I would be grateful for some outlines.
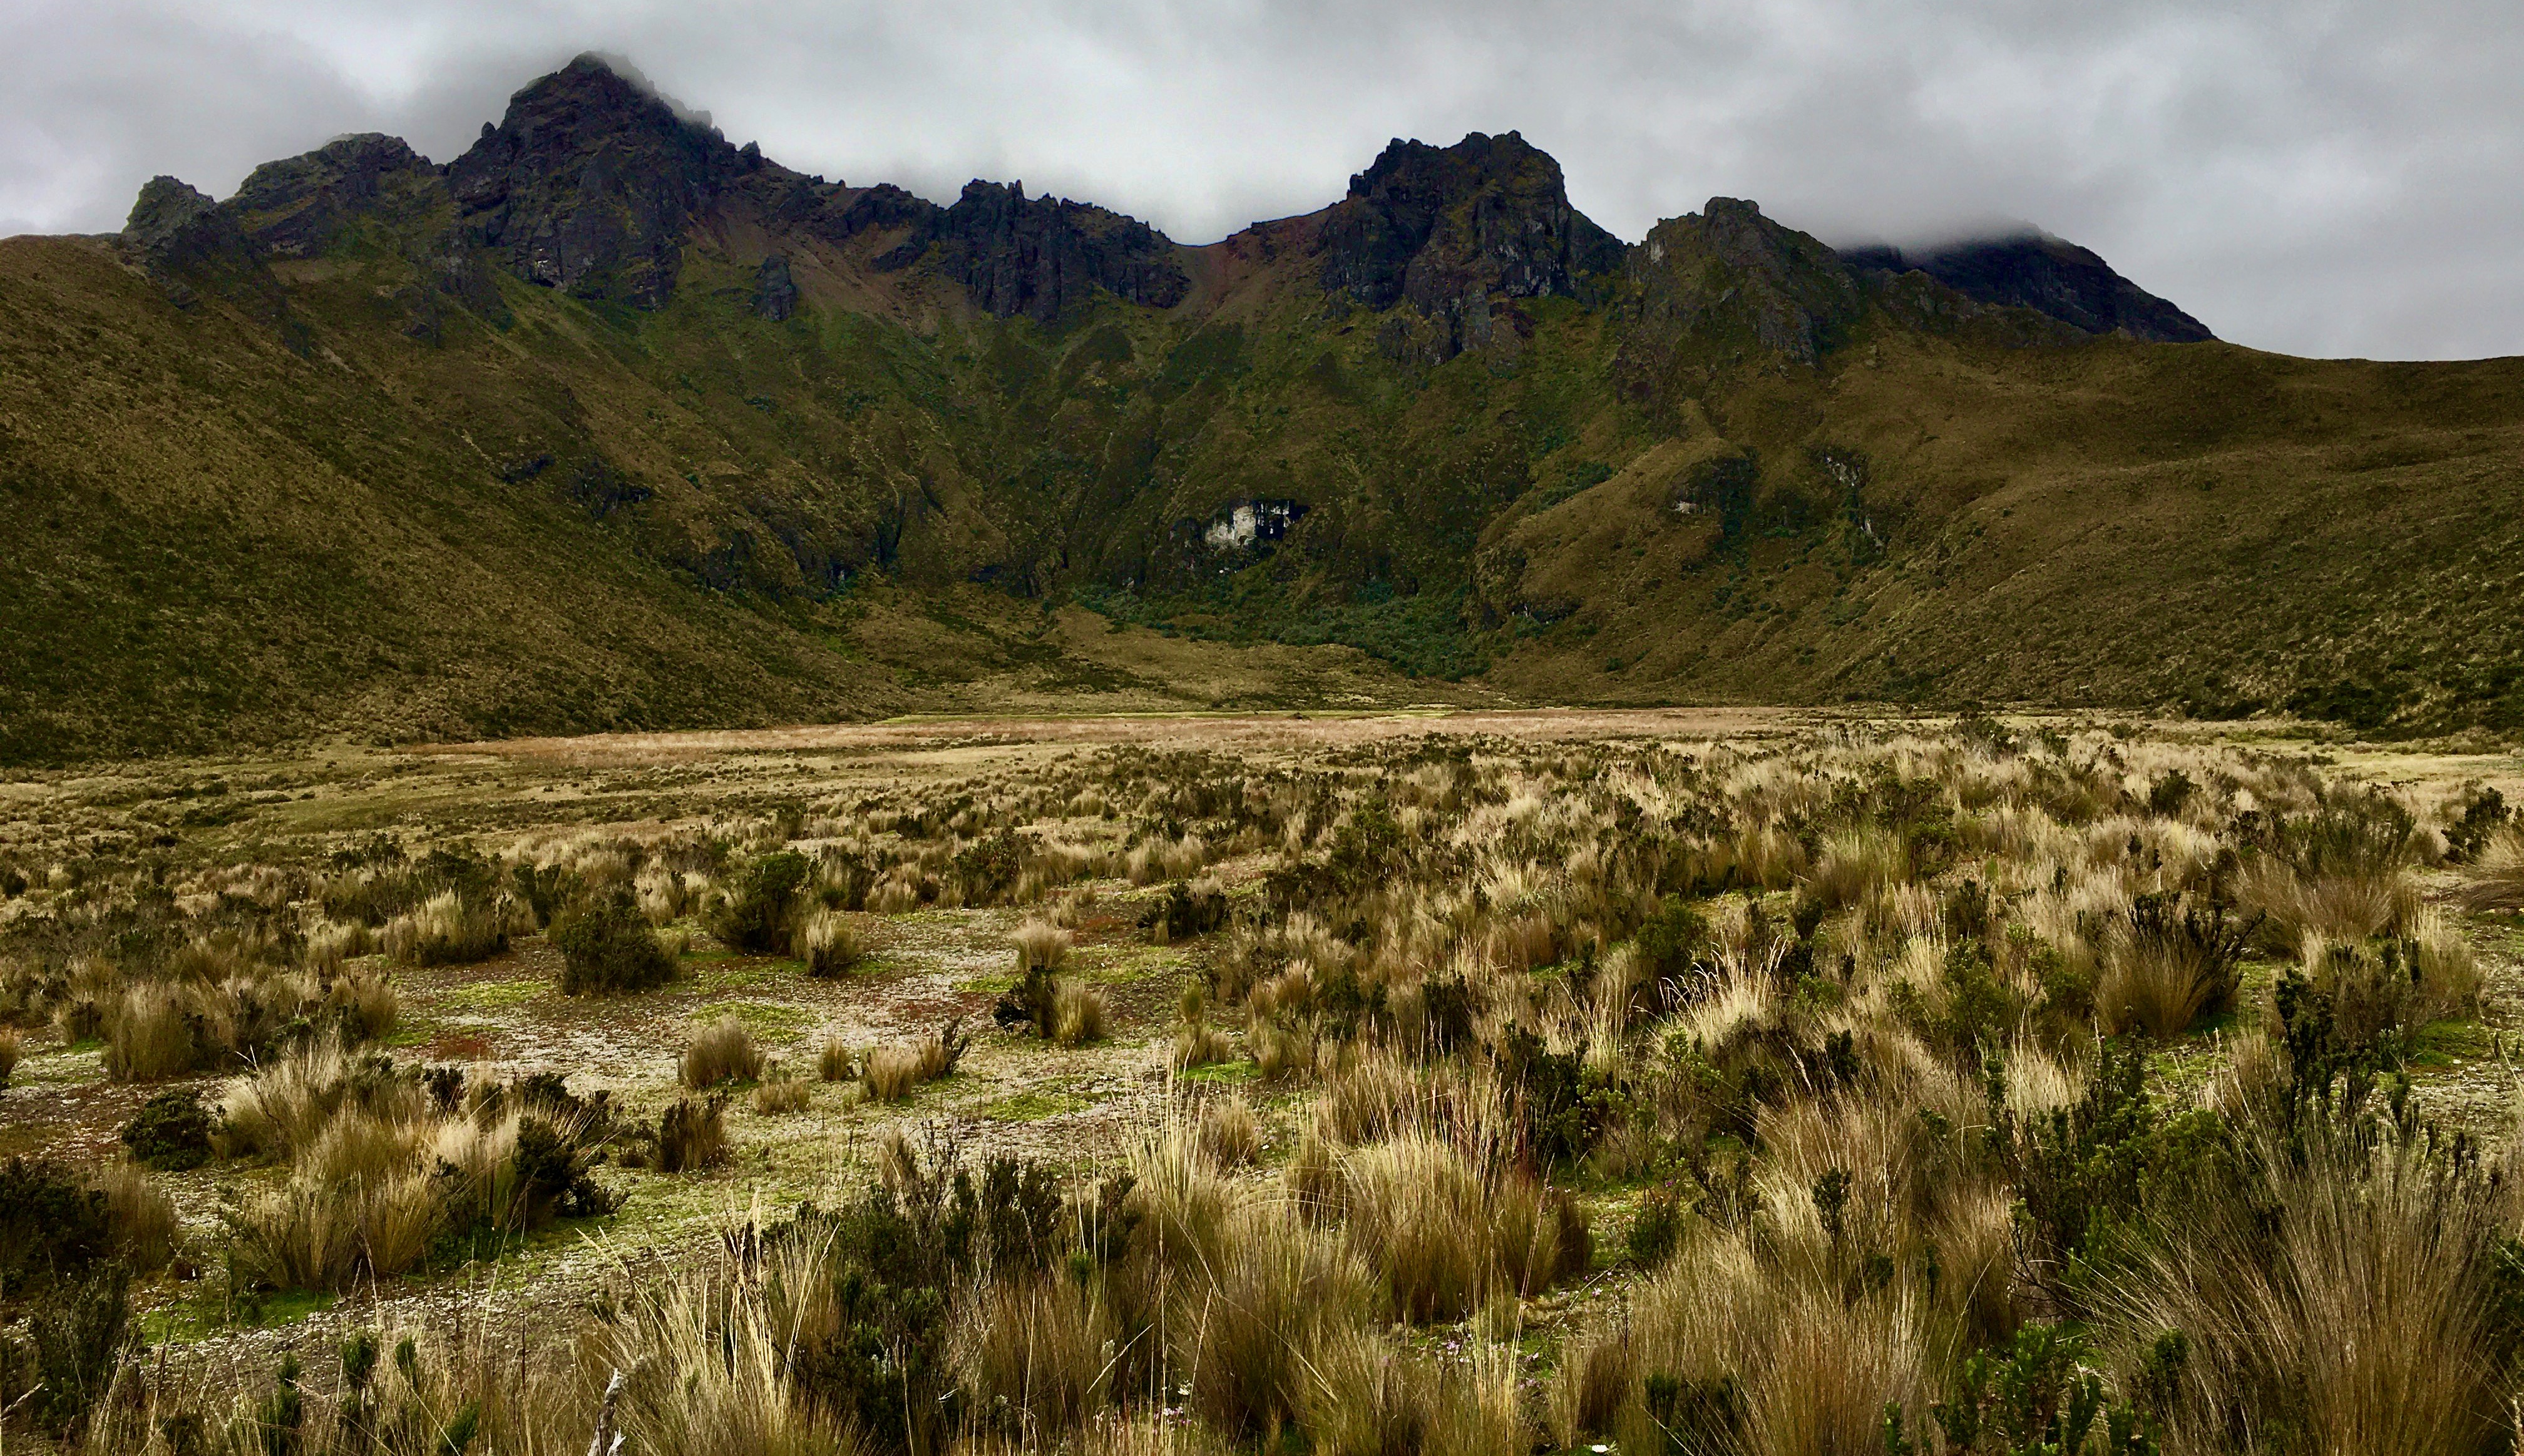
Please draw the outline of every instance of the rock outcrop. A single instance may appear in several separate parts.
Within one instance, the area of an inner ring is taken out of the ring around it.
[[[944,272],[964,284],[977,306],[999,317],[1023,315],[1046,323],[1085,302],[1093,288],[1130,302],[1164,309],[1179,303],[1189,290],[1189,279],[1166,236],[1142,222],[1089,204],[1025,196],[1022,183],[1000,184],[977,179],[967,184],[954,206],[914,217],[912,237],[876,261],[879,268],[898,269],[929,258]],[[872,224],[904,211],[894,198],[867,199]]]
[[[799,295],[792,276],[788,260],[784,255],[772,254],[763,259],[758,267],[752,308],[759,316],[775,322],[784,321],[794,314]]]
[[[360,213],[377,208],[391,191],[406,190],[423,207],[443,196],[436,168],[399,138],[373,133],[341,137],[315,151],[258,167],[224,206],[237,219],[242,232],[266,253],[289,258],[319,254]]]
[[[1920,271],[1975,302],[2030,309],[2092,334],[2117,334],[2152,342],[2200,342],[2214,338],[2210,330],[2179,308],[2130,282],[2090,250],[2034,230],[2014,235],[1954,243],[1925,250],[1903,250],[1885,246],[1851,249],[1841,255],[1852,267],[1873,272]]]
[[[1815,365],[1861,317],[1866,298],[1857,280],[1829,246],[1768,218],[1749,201],[1713,197],[1699,213],[1661,222],[1626,259],[1626,271],[1635,291],[1626,296],[1620,368],[1633,393],[1650,393],[1678,382],[1676,372]]]
[[[680,271],[684,231],[724,189],[763,167],[758,151],[740,152],[703,119],[683,114],[644,85],[596,56],[584,56],[514,94],[500,125],[486,125],[477,143],[449,167],[447,177],[463,225],[473,242],[498,249],[510,268],[523,278],[580,296],[655,308],[671,294]]]
[[[1364,172],[1352,176],[1347,197],[1328,212],[1319,234],[1322,287],[1380,311],[1407,301],[1439,325],[1445,356],[1476,345],[1486,335],[1491,300],[1578,294],[1584,278],[1614,269],[1622,259],[1623,244],[1571,206],[1557,162],[1513,131],[1495,137],[1474,132],[1450,148],[1395,139]]]

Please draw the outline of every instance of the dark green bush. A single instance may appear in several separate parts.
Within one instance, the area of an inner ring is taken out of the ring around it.
[[[1675,1188],[1669,1184],[1647,1190],[1627,1236],[1627,1252],[1632,1262],[1645,1270],[1654,1270],[1662,1266],[1678,1245],[1683,1224],[1684,1206]]]
[[[2511,812],[2500,792],[2494,788],[2484,788],[2470,800],[2461,815],[2446,831],[2450,858],[2457,863],[2467,863],[2477,858],[2493,835],[2509,821]]]
[[[1213,932],[1225,923],[1229,909],[1225,894],[1215,891],[1195,893],[1182,881],[1170,883],[1163,896],[1141,911],[1138,922],[1155,944],[1171,944]]]
[[[557,1217],[581,1218],[610,1213],[619,1200],[596,1184],[591,1175],[588,1150],[579,1139],[567,1136],[542,1117],[525,1117],[519,1121],[513,1157],[516,1177],[514,1227],[529,1230],[543,1227]]]
[[[826,1212],[810,1205],[765,1238],[830,1244],[833,1293],[841,1314],[838,1331],[800,1348],[794,1366],[801,1387],[817,1403],[852,1419],[879,1451],[939,1451],[963,1413],[946,1344],[952,1307],[980,1276],[1020,1278],[1056,1268],[1074,1248],[1057,1177],[1042,1165],[991,1158],[978,1182],[946,1151],[934,1150],[927,1166],[913,1165],[898,1190],[875,1188],[849,1206]]]
[[[663,1173],[698,1171],[724,1163],[727,1153],[724,1126],[725,1093],[699,1100],[683,1096],[662,1112],[655,1137],[655,1168]]]
[[[736,875],[729,896],[711,920],[711,932],[732,948],[758,954],[789,954],[813,873],[812,863],[802,853],[785,850],[764,855],[746,864]]]
[[[1023,843],[1013,831],[1004,830],[966,846],[953,856],[952,865],[962,884],[966,903],[987,904],[1001,900],[1015,885],[1022,868]]]
[[[1685,975],[1703,955],[1708,946],[1707,920],[1691,903],[1677,896],[1668,896],[1661,901],[1657,912],[1639,927],[1635,945],[1644,970],[1658,981],[1673,981]]]
[[[552,939],[565,960],[559,988],[565,995],[637,993],[665,984],[673,978],[677,965],[627,893],[618,890],[610,895],[581,898],[562,910],[553,926]]]
[[[151,1167],[166,1171],[184,1171],[199,1167],[211,1157],[214,1121],[194,1092],[176,1089],[154,1095],[121,1131],[121,1140],[136,1158]]]
[[[107,1263],[77,1285],[60,1284],[48,1291],[28,1317],[28,1329],[40,1383],[36,1394],[38,1420],[57,1435],[70,1436],[106,1394],[129,1349],[129,1273],[120,1263]]]
[[[17,1157],[0,1166],[0,1287],[13,1289],[86,1270],[106,1252],[112,1240],[105,1194],[84,1188],[57,1163]]]
[[[1518,1027],[1510,1027],[1498,1051],[1502,1068],[1518,1090],[1519,1129],[1530,1153],[1546,1169],[1573,1163],[1584,1156],[1624,1111],[1625,1095],[1601,1075],[1585,1068],[1582,1050],[1553,1054],[1536,1035]]]

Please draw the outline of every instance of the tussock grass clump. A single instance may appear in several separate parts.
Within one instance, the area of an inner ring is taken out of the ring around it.
[[[517,908],[504,898],[469,898],[451,888],[431,897],[419,906],[387,922],[380,940],[388,955],[396,961],[420,966],[474,963],[506,951],[518,918]]]
[[[868,1052],[863,1061],[862,1078],[868,1095],[878,1101],[898,1102],[906,1099],[922,1085],[951,1075],[970,1038],[961,1033],[959,1021],[950,1020],[934,1036],[907,1043],[880,1046]]]
[[[773,1067],[752,1093],[751,1100],[753,1110],[760,1115],[785,1115],[802,1112],[809,1105],[811,1098],[811,1083],[792,1077],[783,1068]]]
[[[1534,1436],[1522,1411],[1516,1347],[1491,1339],[1476,1338],[1459,1359],[1434,1359],[1418,1351],[1396,1350],[1369,1334],[1353,1332],[1334,1339],[1316,1360],[1305,1395],[1304,1424],[1316,1450],[1328,1456],[1383,1456],[1393,1451],[1468,1456],[1532,1449]]]
[[[826,1038],[819,1052],[817,1066],[819,1079],[827,1083],[853,1081],[858,1076],[856,1055],[847,1040],[837,1033]]]
[[[1016,953],[1017,971],[1021,977],[1041,972],[1056,972],[1065,964],[1073,944],[1072,933],[1052,922],[1041,919],[1030,919],[1009,935],[1009,941]]]
[[[1061,1046],[1072,1047],[1103,1041],[1107,1034],[1107,1004],[1102,989],[1067,977],[1053,984],[1050,999],[1049,1039]]]
[[[962,1327],[953,1353],[961,1383],[982,1410],[1003,1413],[1018,1432],[1042,1433],[1075,1431],[1110,1403],[1116,1361],[1113,1354],[1123,1330],[1099,1281],[1054,1276],[993,1281],[980,1294],[978,1304]]]
[[[1489,1177],[1453,1144],[1423,1137],[1411,1137],[1359,1149],[1343,1168],[1348,1236],[1368,1266],[1382,1274],[1397,1315],[1416,1322],[1463,1320],[1498,1293],[1536,1295],[1591,1264],[1592,1241],[1577,1206],[1519,1177]]]
[[[2213,1450],[2236,1429],[2301,1432],[2324,1451],[2482,1451],[2504,1439],[2506,1399],[2499,1373],[2514,1355],[2485,1271],[2500,1254],[2506,1192],[2479,1174],[2447,1169],[2417,1140],[2322,1129],[2293,1141],[2273,1128],[2247,1141],[2239,1180],[2194,1190],[2164,1244],[2143,1250],[2100,1291],[2111,1365],[2126,1388],[2155,1384],[2174,1450]]]
[[[1261,1128],[1250,1103],[1239,1095],[1210,1099],[1201,1109],[1198,1125],[1198,1141],[1203,1153],[1219,1166],[1229,1169],[1247,1166],[1257,1161],[1261,1148]]]
[[[1236,1048],[1231,1039],[1208,1023],[1206,997],[1201,987],[1195,984],[1185,986],[1178,1002],[1177,1022],[1170,1061],[1175,1070],[1184,1070],[1226,1062],[1234,1058]]]
[[[1216,1236],[1220,1245],[1203,1279],[1186,1291],[1184,1316],[1172,1322],[1174,1369],[1188,1373],[1192,1406],[1221,1430],[1242,1435],[1280,1430],[1302,1417],[1319,1367],[1335,1343],[1361,1327],[1378,1302],[1372,1273],[1336,1235],[1310,1226],[1286,1205],[1260,1200],[1244,1203],[1221,1221]]]
[[[107,1222],[115,1254],[136,1271],[154,1271],[167,1265],[174,1254],[178,1226],[173,1199],[165,1188],[139,1163],[125,1158],[107,1162],[94,1176],[94,1187],[104,1197]]]
[[[745,1023],[734,1017],[725,1017],[692,1034],[679,1061],[678,1074],[683,1087],[696,1091],[704,1091],[732,1081],[752,1081],[760,1077],[765,1058]]]
[[[857,932],[839,911],[818,911],[807,920],[801,939],[801,951],[809,975],[825,979],[838,978],[853,970],[864,957],[864,949]]]
[[[2472,913],[2524,911],[2524,826],[2511,826],[2490,837],[2467,867],[2460,895],[2461,906]]]
[[[2187,1030],[2200,1019],[2229,1006],[2240,982],[2240,962],[2255,924],[2233,923],[2223,902],[2201,903],[2169,895],[2142,895],[2133,901],[2126,923],[2112,939],[2094,995],[2096,1010],[2106,1030],[2115,1034],[2139,1028],[2161,1042]]]
[[[106,1024],[106,1065],[109,1076],[121,1081],[156,1081],[192,1073],[204,1051],[176,986],[154,983],[128,988],[114,1004]]]
[[[24,1044],[23,1034],[15,1027],[0,1026],[0,1091],[7,1088],[16,1068],[23,1058]]]

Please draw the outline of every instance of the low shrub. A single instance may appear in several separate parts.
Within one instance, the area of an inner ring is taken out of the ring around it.
[[[704,1170],[722,1164],[729,1154],[724,1127],[725,1095],[716,1094],[701,1100],[683,1096],[662,1112],[655,1137],[655,1168],[668,1174]]]
[[[765,1059],[743,1021],[727,1016],[692,1035],[680,1061],[679,1076],[683,1086],[698,1092],[732,1081],[751,1081],[759,1077]]]
[[[813,876],[813,864],[801,853],[785,849],[747,862],[732,879],[727,897],[709,921],[712,933],[733,949],[759,954],[789,954],[799,928],[799,922]]]
[[[565,961],[558,986],[564,995],[637,993],[666,984],[676,975],[676,961],[627,892],[618,890],[608,895],[584,897],[563,908],[553,922],[551,937]]]
[[[1139,923],[1153,944],[1167,945],[1189,940],[1216,931],[1227,922],[1229,907],[1224,891],[1213,881],[1205,880],[1189,885],[1180,881],[1170,884],[1162,895],[1141,912]]]
[[[30,1313],[26,1324],[38,1382],[33,1391],[35,1418],[45,1429],[66,1440],[77,1433],[92,1411],[104,1401],[130,1351],[129,1270],[109,1262],[77,1285],[58,1286],[47,1292]]]
[[[15,1290],[58,1276],[82,1273],[111,1249],[113,1234],[106,1194],[86,1187],[56,1162],[14,1157],[0,1167],[0,1286]]]
[[[212,1156],[215,1122],[195,1092],[174,1089],[153,1096],[121,1132],[120,1139],[135,1158],[148,1166],[165,1171],[186,1171],[200,1166]]]

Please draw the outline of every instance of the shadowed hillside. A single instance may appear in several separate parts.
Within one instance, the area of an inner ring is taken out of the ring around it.
[[[353,137],[259,170],[224,202],[164,177],[145,189],[122,236],[0,243],[0,493],[18,547],[0,594],[0,758],[37,761],[342,733],[394,738],[808,720],[966,704],[1014,683],[1093,701],[1141,689],[1049,625],[1064,603],[1181,636],[1361,648],[1396,672],[1552,701],[2011,699],[2302,711],[2401,730],[2524,724],[2511,592],[2519,365],[2306,363],[2229,347],[2074,246],[2043,238],[1848,258],[1723,198],[1626,246],[1570,208],[1557,164],[1514,135],[1391,145],[1333,207],[1190,248],[1106,210],[977,180],[951,205],[789,171],[590,58],[531,84],[464,155],[439,167],[390,137]]]

